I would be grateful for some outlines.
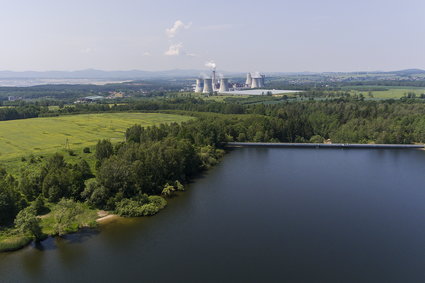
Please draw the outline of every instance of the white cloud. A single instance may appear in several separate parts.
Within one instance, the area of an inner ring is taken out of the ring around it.
[[[169,46],[169,48],[164,54],[167,56],[178,56],[184,54],[183,49],[183,44],[181,43],[176,43],[178,44],[173,44]]]
[[[177,33],[180,29],[188,29],[191,27],[192,23],[184,24],[181,20],[177,20],[173,25],[171,28],[167,28],[166,31],[166,35],[170,38],[174,38]]]

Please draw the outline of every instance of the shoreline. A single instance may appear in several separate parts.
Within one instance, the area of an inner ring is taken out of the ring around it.
[[[34,240],[27,237],[23,235],[12,236],[8,239],[3,239],[0,243],[0,253],[4,253],[17,251],[27,247],[31,244]],[[66,234],[78,233],[81,229],[88,228],[92,228],[96,229],[97,226],[105,225],[114,221],[121,218],[119,215],[114,214],[110,214],[109,212],[101,210],[96,213],[98,217],[94,220],[96,224],[95,228],[88,225],[80,227],[75,231]],[[56,237],[53,235],[44,235],[46,236],[43,240],[47,239],[49,237]],[[3,243],[3,248],[2,246]]]
[[[114,214],[108,214],[104,215],[99,217],[101,218],[97,218],[96,221],[97,224],[102,225],[109,223],[117,219],[122,218],[118,215]]]

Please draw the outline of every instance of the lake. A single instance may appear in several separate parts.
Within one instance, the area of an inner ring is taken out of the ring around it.
[[[0,254],[0,282],[243,282],[425,282],[425,151],[411,150],[240,148],[232,151],[224,157],[221,163],[191,184],[189,190],[171,200],[167,208],[154,217],[121,220],[101,227],[99,232],[88,230],[59,239],[49,239],[36,246],[32,246],[13,253]]]

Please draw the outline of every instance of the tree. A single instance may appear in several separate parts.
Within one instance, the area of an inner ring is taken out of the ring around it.
[[[177,179],[176,182],[175,181],[177,191],[184,191],[185,189],[185,188],[181,183],[181,181],[180,183]]]
[[[175,188],[167,183],[164,187],[161,194],[166,197],[170,197],[174,194],[175,190]]]
[[[139,125],[134,125],[126,130],[126,140],[127,142],[131,141],[136,143],[140,143],[140,139],[142,132],[143,128]]]
[[[113,153],[113,147],[111,142],[108,140],[104,139],[99,141],[98,142],[96,146],[96,151],[95,155],[98,161],[102,161],[103,160],[110,157]]]
[[[81,211],[80,207],[73,201],[69,199],[62,199],[57,205],[53,213],[54,221],[55,219],[54,230],[55,234],[61,236],[67,233],[68,231],[76,221],[76,217]]]
[[[45,212],[49,210],[48,209],[45,205],[45,203],[43,197],[41,195],[36,198],[36,200],[32,203],[31,207],[33,208],[36,215],[40,215],[44,213],[47,213]]]
[[[36,217],[36,215],[35,210],[31,207],[27,207],[19,212],[16,217],[15,222],[15,224],[17,228],[21,233],[26,234],[30,234],[37,241],[41,240],[43,235],[40,224],[40,219]]]
[[[11,176],[7,174],[5,170],[0,169],[0,226],[11,224],[15,218],[20,209],[26,205],[26,204],[21,195],[14,189],[17,185],[15,180]]]

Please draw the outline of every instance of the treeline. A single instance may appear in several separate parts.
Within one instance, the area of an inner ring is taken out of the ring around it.
[[[11,120],[23,119],[39,117],[40,113],[48,111],[48,109],[38,106],[31,104],[26,104],[26,105],[15,107],[8,107],[0,108],[0,121]]]
[[[77,105],[73,107],[65,107],[56,111],[48,111],[47,106],[25,105],[15,108],[0,108],[0,120],[5,120],[64,114],[139,111],[173,111],[193,115],[197,113],[238,114],[252,114],[276,118],[273,123],[277,124],[273,131],[260,132],[241,132],[240,136],[229,134],[227,139],[240,140],[251,140],[255,141],[272,139],[287,142],[318,142],[328,138],[335,142],[370,143],[404,143],[425,142],[424,124],[425,103],[416,99],[378,101],[364,101],[360,99],[346,98],[318,101],[299,101],[295,103],[283,100],[273,104],[258,103],[246,104],[238,100],[224,103],[194,98],[173,98],[169,99],[139,99],[127,104],[110,105],[106,104],[93,104]],[[271,123],[266,119],[264,123]],[[345,95],[342,91],[339,95]]]

